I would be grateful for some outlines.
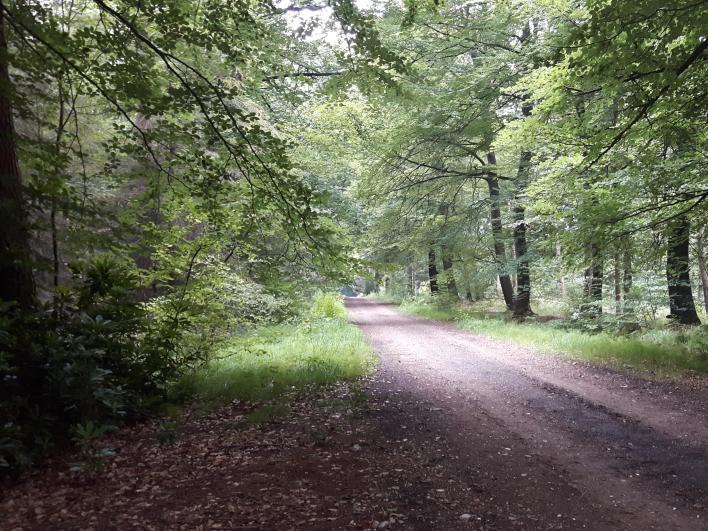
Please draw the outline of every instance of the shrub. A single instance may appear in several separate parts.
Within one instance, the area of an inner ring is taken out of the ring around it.
[[[21,470],[46,451],[56,437],[69,438],[73,426],[99,426],[116,424],[151,413],[169,395],[170,387],[184,375],[207,361],[237,329],[282,319],[288,311],[289,301],[276,298],[262,287],[243,279],[218,261],[208,260],[194,264],[188,279],[179,274],[162,280],[148,295],[140,282],[142,272],[129,263],[105,255],[72,264],[73,279],[69,286],[57,289],[53,298],[34,312],[17,312],[9,305],[0,306],[0,471]]]
[[[346,317],[347,313],[340,296],[330,293],[320,293],[315,298],[312,305],[311,312],[312,315],[318,317],[332,318],[339,317]]]

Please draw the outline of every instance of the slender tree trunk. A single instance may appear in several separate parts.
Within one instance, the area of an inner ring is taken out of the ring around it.
[[[705,227],[702,226],[698,234],[697,243],[697,257],[702,288],[704,307],[708,314],[708,270],[706,264],[704,245]]]
[[[604,265],[604,260],[597,247],[598,246],[593,246],[593,261],[592,270],[591,293],[590,293],[592,300],[598,304],[598,310],[600,314],[602,311],[603,289]]]
[[[409,264],[406,271],[407,273],[407,293],[412,296],[415,295],[414,278],[413,265]]]
[[[581,310],[590,315],[600,315],[602,311],[603,258],[600,254],[600,249],[594,242],[587,242],[585,249],[586,258],[588,265],[585,274],[585,295],[587,299],[587,303],[583,304]],[[587,95],[583,95],[575,99],[576,114],[579,120],[578,126],[582,127],[585,115]],[[583,185],[586,189],[590,189],[590,184],[586,179]],[[592,205],[597,205],[597,199],[593,196],[591,200]],[[583,157],[587,156],[587,150],[582,153]]]
[[[467,266],[464,262],[461,262],[461,266],[460,268],[462,276],[462,279],[465,291],[465,298],[468,302],[472,303],[475,299],[475,295],[472,288],[469,270]]]
[[[513,289],[509,275],[506,271],[506,253],[503,238],[503,229],[501,216],[500,195],[500,191],[498,179],[495,172],[489,172],[487,178],[490,200],[490,219],[494,244],[495,260],[497,268],[499,282],[504,300],[508,310],[513,311],[514,305]],[[487,155],[487,160],[490,165],[496,166],[496,160],[494,152]]]
[[[631,242],[629,238],[626,237],[622,239],[623,255],[623,276],[622,280],[623,302],[623,313],[630,314],[634,311],[630,293],[633,285],[632,258],[632,251]]]
[[[523,151],[520,158],[517,180],[517,191],[514,210],[514,243],[517,265],[517,288],[514,307],[514,316],[520,318],[533,315],[530,305],[531,287],[530,271],[528,257],[527,226],[525,219],[525,192],[529,177],[530,165],[532,153]],[[523,105],[523,116],[528,116],[531,111],[531,106]]]
[[[622,311],[622,296],[621,273],[621,258],[619,249],[615,249],[613,264],[614,268],[613,274],[615,307],[615,315],[621,315]]]
[[[446,285],[447,291],[450,296],[455,298],[459,298],[459,294],[453,270],[453,261],[444,245],[442,248],[442,258],[443,268],[445,275]]]
[[[603,285],[604,263],[597,244],[591,243],[586,246],[586,256],[590,264],[585,272],[585,292],[589,302],[585,305],[583,311],[598,315],[602,313]]]
[[[437,280],[438,274],[436,263],[436,258],[435,251],[431,248],[428,254],[428,269],[430,285],[430,289],[431,295],[436,295],[439,291]]]
[[[567,295],[566,288],[565,276],[561,272],[560,279],[559,278],[561,300],[565,300]],[[560,266],[562,269],[562,254],[560,240],[556,244],[556,258],[560,261]]]
[[[696,311],[693,299],[689,270],[689,251],[690,223],[688,217],[684,216],[671,222],[668,228],[668,243],[666,268],[670,310],[670,318],[681,324],[693,325],[700,324]]]
[[[61,143],[66,123],[65,116],[65,99],[62,78],[58,79],[58,103],[59,109],[55,142],[55,155],[57,161],[54,170],[54,178],[59,180],[62,170],[60,161]],[[52,258],[53,266],[52,270],[53,276],[53,287],[56,289],[59,285],[60,273],[61,273],[59,256],[57,215],[57,199],[54,195],[52,199],[50,215],[50,224],[52,248]]]
[[[4,29],[4,16],[0,11],[0,233],[0,300],[16,302],[22,310],[31,309],[35,303],[35,287],[30,256],[30,237],[27,214],[22,196],[21,177],[17,158],[11,100],[12,85],[9,76],[8,52]]]

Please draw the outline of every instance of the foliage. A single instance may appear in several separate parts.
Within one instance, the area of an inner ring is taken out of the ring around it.
[[[114,452],[111,448],[105,447],[100,447],[98,441],[103,437],[118,428],[111,425],[94,425],[93,421],[89,421],[84,424],[80,424],[75,427],[75,434],[73,438],[79,450],[79,454],[80,460],[72,465],[71,470],[77,472],[89,475],[96,475],[102,471],[105,458],[114,456]]]
[[[341,297],[331,293],[320,293],[314,299],[311,310],[312,315],[316,318],[346,318],[346,310],[342,302]]]
[[[669,354],[669,343],[635,339],[642,332],[658,339],[668,313],[672,326],[698,325],[696,284],[708,295],[703,228],[708,222],[706,175],[707,6],[688,1],[554,0],[376,2],[361,10],[353,0],[236,3],[211,0],[80,2],[31,0],[0,5],[0,129],[5,156],[0,161],[0,299],[0,466],[19,470],[76,427],[110,425],[144,416],[174,392],[174,383],[207,396],[254,396],[362,373],[367,365],[364,345],[345,322],[341,299],[326,291],[353,281],[421,316],[458,320],[473,319],[490,310],[532,321],[540,314],[568,318],[538,330],[552,330],[592,357],[605,346],[640,364],[701,367],[699,332],[668,332],[679,354]],[[607,343],[606,332],[632,336]],[[503,330],[518,330],[505,314]]]
[[[307,295],[320,284],[350,275],[357,263],[346,256],[350,248],[346,230],[325,216],[330,202],[321,178],[306,170],[296,150],[289,107],[312,91],[290,92],[287,86],[301,64],[315,62],[282,11],[270,2],[179,1],[175,2],[57,2],[5,2],[0,10],[3,34],[0,64],[10,79],[2,82],[3,147],[19,164],[1,168],[0,267],[16,276],[3,281],[22,286],[23,301],[10,289],[0,305],[0,466],[20,470],[77,426],[100,426],[138,418],[154,410],[183,375],[208,362],[233,334],[292,318]],[[334,2],[330,20],[350,42],[356,61],[333,49],[324,62],[337,69],[340,61],[392,89],[392,75],[405,69],[399,57],[381,42],[371,16],[361,12],[351,1]],[[338,90],[348,90],[359,78],[344,74]],[[328,312],[342,313],[332,304]]]

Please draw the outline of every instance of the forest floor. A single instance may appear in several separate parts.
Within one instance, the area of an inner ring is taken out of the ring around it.
[[[58,455],[0,494],[0,529],[409,529],[432,530],[475,529],[708,529],[708,382],[703,378],[654,381],[562,359],[462,332],[450,324],[401,314],[391,305],[364,299],[348,299],[351,320],[363,330],[382,359],[377,372],[361,382],[345,383],[263,404],[236,402],[207,413],[191,409],[175,422],[157,421],[127,428],[101,442],[117,453],[93,477],[68,471],[74,455]]]

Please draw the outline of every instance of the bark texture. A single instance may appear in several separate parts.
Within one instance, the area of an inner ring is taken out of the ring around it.
[[[701,282],[702,291],[704,307],[708,314],[708,270],[706,264],[704,245],[705,243],[705,227],[702,227],[699,232],[697,240],[697,257]]]
[[[590,313],[601,314],[602,310],[603,287],[604,265],[604,261],[599,247],[595,243],[591,243],[586,246],[586,255],[589,265],[585,272],[585,292],[588,302],[584,307],[583,311]]]
[[[446,287],[449,295],[456,298],[459,298],[459,294],[453,270],[453,261],[446,247],[444,245],[442,251],[442,256],[443,270],[445,274]]]
[[[428,254],[428,268],[430,287],[430,291],[432,295],[436,295],[439,291],[438,283],[437,281],[438,273],[436,263],[436,256],[435,251],[431,248]]]
[[[630,293],[633,285],[632,258],[632,249],[631,240],[627,237],[622,239],[623,251],[623,276],[622,280],[623,302],[623,313],[633,313],[634,309],[632,302]]]
[[[530,167],[532,156],[531,152],[525,151],[521,153],[517,175],[516,192],[514,211],[514,246],[517,264],[517,289],[514,301],[514,317],[521,318],[533,315],[530,304],[531,290],[531,281],[528,255],[527,224],[525,218],[525,194],[530,174]],[[521,107],[523,116],[529,116],[532,109],[530,105],[525,104]]]
[[[689,261],[689,250],[690,222],[685,216],[670,223],[668,229],[668,241],[666,269],[668,288],[670,312],[669,317],[680,324],[693,325],[700,324],[693,299],[690,280]]]
[[[503,228],[501,216],[500,191],[498,179],[495,172],[489,171],[486,179],[488,185],[490,200],[490,220],[494,244],[495,259],[498,275],[499,282],[505,303],[508,310],[513,311],[514,307],[514,301],[513,288],[510,277],[506,269],[507,256],[503,239]],[[488,153],[487,158],[488,164],[496,166],[496,158],[494,153]]]
[[[9,75],[8,55],[3,16],[0,20],[0,299],[18,304],[21,309],[26,310],[34,306],[35,300],[35,288],[30,253],[28,218],[22,195],[21,177],[17,157],[11,99],[12,86]]]

